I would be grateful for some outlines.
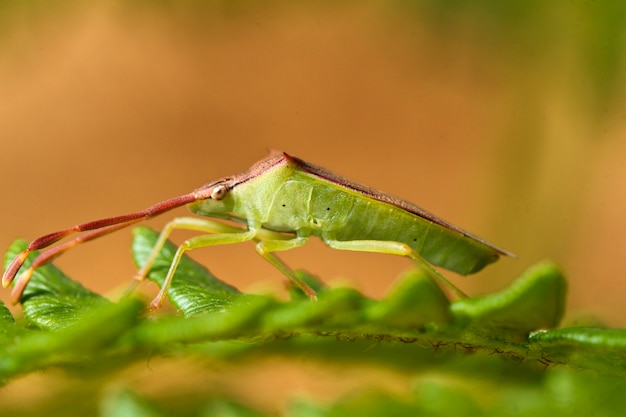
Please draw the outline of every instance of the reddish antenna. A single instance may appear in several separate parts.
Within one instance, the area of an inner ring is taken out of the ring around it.
[[[128,214],[96,220],[76,225],[69,228],[48,234],[37,238],[30,243],[27,248],[15,257],[4,273],[2,279],[3,288],[9,286],[14,280],[18,272],[32,251],[43,249],[74,233],[89,232],[67,242],[43,251],[38,255],[30,266],[17,279],[10,298],[14,304],[18,303],[25,287],[31,278],[34,270],[39,267],[48,263],[66,251],[81,243],[86,242],[147,219],[154,217],[178,207],[210,197],[211,189],[202,188],[193,192],[166,200],[140,211]]]

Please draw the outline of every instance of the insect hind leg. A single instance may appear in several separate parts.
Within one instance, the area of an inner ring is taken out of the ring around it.
[[[391,254],[407,257],[411,259],[424,269],[433,277],[455,294],[458,298],[467,298],[468,296],[440,273],[429,263],[413,249],[404,243],[391,241],[365,240],[341,241],[324,239],[324,242],[330,247],[334,249],[367,252]]]

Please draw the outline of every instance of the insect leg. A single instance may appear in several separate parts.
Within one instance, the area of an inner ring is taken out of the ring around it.
[[[257,243],[256,248],[257,252],[266,260],[284,274],[288,278],[312,300],[316,300],[316,292],[307,284],[303,281],[294,273],[292,269],[282,262],[273,252],[283,251],[302,246],[308,241],[308,238],[302,237],[298,237],[287,240],[264,240]]]
[[[178,248],[171,263],[163,284],[159,292],[150,305],[152,309],[158,309],[161,305],[173,278],[174,274],[183,255],[187,251],[199,248],[211,246],[230,244],[243,242],[254,239],[257,233],[257,230],[246,230],[233,233],[223,233],[203,235],[190,238],[181,244]],[[205,221],[210,224],[217,222]],[[208,229],[213,226],[210,225],[206,227]]]
[[[133,278],[137,281],[142,281],[147,275],[162,248],[173,231],[177,229],[198,231],[212,233],[242,233],[245,229],[219,222],[193,217],[180,217],[168,222],[162,230],[146,261],[137,272]]]
[[[380,253],[398,255],[408,257],[425,269],[433,276],[460,298],[465,298],[468,296],[448,280],[435,269],[422,257],[410,247],[404,243],[391,241],[363,240],[347,241],[323,240],[329,247],[340,250],[345,250]]]
[[[162,249],[172,232],[177,229],[198,231],[212,233],[240,233],[246,231],[243,228],[215,221],[193,217],[180,217],[168,222],[162,230],[146,261],[136,273],[134,278],[137,282],[144,280],[154,263],[159,253]],[[260,238],[275,240],[288,240],[293,238],[292,236],[279,233],[264,229],[259,229],[257,235]]]
[[[152,268],[156,259],[172,232],[177,229],[216,233],[241,233],[244,229],[226,224],[209,220],[192,217],[180,217],[168,222],[161,231],[158,238],[147,259],[134,276],[134,282],[125,290],[125,295],[132,293],[138,283],[144,280]]]

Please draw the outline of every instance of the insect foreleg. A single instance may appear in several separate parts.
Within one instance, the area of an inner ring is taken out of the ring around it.
[[[168,222],[161,232],[146,261],[137,272],[134,277],[136,281],[141,281],[146,277],[153,265],[159,253],[162,249],[172,232],[177,229],[189,230],[213,233],[242,233],[245,229],[223,223],[210,220],[193,217],[180,217]]]
[[[294,271],[281,261],[273,252],[289,250],[304,245],[308,240],[308,238],[301,237],[298,237],[287,240],[264,240],[257,243],[256,248],[257,252],[266,260],[280,271],[308,296],[312,300],[316,299],[316,292],[307,284],[299,278],[297,276]]]
[[[345,250],[380,253],[390,254],[404,256],[409,258],[416,262],[460,298],[465,298],[468,296],[448,280],[435,269],[430,264],[408,245],[400,242],[388,241],[366,240],[343,241],[329,240],[323,240],[329,247],[340,250]]]
[[[174,230],[190,230],[211,233],[240,233],[247,230],[240,227],[227,224],[220,222],[194,217],[180,217],[168,222],[162,230],[146,261],[137,272],[134,278],[138,281],[142,281],[146,277],[153,265],[159,253]],[[293,239],[293,235],[287,235],[261,228],[257,230],[257,239],[280,240],[288,240]],[[228,218],[227,220],[236,221],[235,218]],[[242,219],[236,219],[242,222]]]
[[[161,288],[159,292],[151,304],[152,309],[158,309],[162,304],[164,298],[170,285],[177,268],[184,253],[190,250],[211,246],[239,243],[254,239],[257,233],[257,230],[244,230],[246,231],[235,233],[224,233],[204,235],[194,237],[187,240],[178,247]]]

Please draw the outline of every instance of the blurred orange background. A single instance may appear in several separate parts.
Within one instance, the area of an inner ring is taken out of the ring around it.
[[[582,2],[563,7],[530,2],[526,6],[489,10],[487,1],[459,10],[425,2],[420,8],[405,2],[282,3],[269,1],[263,7],[224,2],[137,3],[76,1],[47,7],[42,4],[3,6],[0,17],[0,247],[7,248],[16,237],[30,239],[77,223],[139,210],[169,197],[185,193],[215,178],[243,171],[272,148],[284,150],[355,180],[408,200],[515,253],[520,259],[505,259],[472,277],[448,275],[464,292],[478,294],[503,288],[534,262],[548,258],[562,265],[570,284],[568,319],[572,322],[593,317],[612,326],[626,326],[623,298],[626,293],[626,176],[625,35],[611,10],[590,15]],[[332,251],[316,241],[281,256],[290,266],[309,270],[329,282],[346,281],[372,296],[381,297],[410,261],[383,255]],[[135,270],[130,257],[130,230],[116,233],[73,250],[56,261],[70,276],[97,292],[106,293],[129,282]],[[259,291],[280,287],[283,277],[256,254],[252,244],[196,250],[193,255],[219,277],[241,289]],[[187,211],[180,209],[149,222],[155,228]]]

